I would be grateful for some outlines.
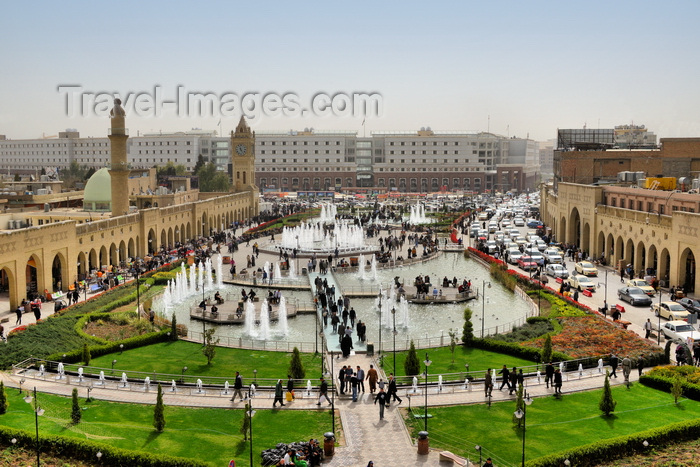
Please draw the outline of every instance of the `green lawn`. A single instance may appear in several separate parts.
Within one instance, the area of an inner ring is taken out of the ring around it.
[[[505,363],[509,368],[532,365],[536,362],[530,361],[507,355],[474,348],[466,348],[458,345],[455,350],[454,363],[452,363],[452,357],[449,347],[443,347],[417,351],[418,358],[421,363],[421,372],[425,371],[424,359],[427,352],[432,363],[429,368],[429,374],[456,373],[465,372],[465,363],[469,364],[469,371],[485,372],[488,368],[500,369]],[[397,376],[405,376],[404,363],[407,352],[396,352],[396,370]],[[393,354],[385,351],[384,358],[384,370],[388,373],[393,371]],[[484,376],[479,373],[479,377]]]
[[[112,360],[116,359],[115,375],[120,375],[122,371],[136,371],[165,374],[180,375],[183,367],[189,367],[185,374],[187,382],[193,382],[195,376],[205,376],[229,378],[232,385],[236,370],[240,372],[246,385],[253,380],[256,369],[258,379],[273,378],[281,378],[286,381],[291,353],[259,351],[218,347],[211,365],[207,365],[206,359],[202,353],[202,345],[184,341],[174,341],[147,346],[106,355],[91,359],[91,367],[111,368]],[[316,385],[321,375],[321,355],[301,353],[301,357],[306,373],[306,378]],[[75,371],[78,365],[66,365],[67,370]]]
[[[153,406],[114,403],[96,400],[88,404],[81,396],[82,420],[78,425],[71,425],[71,399],[58,396],[39,394],[39,404],[46,411],[39,419],[40,435],[59,435],[72,437],[125,449],[190,458],[196,458],[215,466],[228,465],[229,460],[235,458],[238,465],[249,465],[249,445],[240,433],[243,411],[231,409],[185,408],[167,406],[167,392],[165,398],[165,414],[166,426],[164,432],[158,434],[152,426]],[[324,431],[330,431],[331,419],[329,411],[310,411],[258,410],[253,417],[253,432],[255,465],[260,465],[260,452],[281,442],[306,441],[311,438],[322,439]],[[31,404],[25,403],[15,390],[7,389],[10,404],[8,412],[0,417],[0,425],[33,432],[35,424]]]
[[[603,390],[565,395],[559,400],[552,397],[538,398],[527,408],[526,459],[532,459],[605,439],[627,435],[676,422],[700,418],[700,403],[686,399],[676,406],[671,395],[635,383],[630,390],[619,386],[612,389],[617,405],[613,416],[605,418],[597,408]],[[477,445],[483,446],[483,458],[491,456],[497,466],[503,463],[519,465],[522,452],[522,431],[514,428],[513,419],[515,400],[508,402],[496,403],[489,409],[487,405],[429,408],[430,417],[428,428],[431,440],[431,447],[445,449],[478,460],[478,453],[473,448]],[[410,418],[408,422],[414,435],[424,427],[423,420]],[[423,407],[415,407],[416,413],[423,414]]]

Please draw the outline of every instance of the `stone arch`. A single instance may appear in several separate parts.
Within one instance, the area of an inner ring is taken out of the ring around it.
[[[613,234],[609,233],[606,240],[605,245],[605,254],[608,259],[611,266],[614,266],[615,256],[615,242]]]
[[[126,244],[124,240],[121,240],[119,246],[119,266],[121,267],[122,263],[126,261],[129,257],[129,253],[127,249]]]
[[[167,240],[168,248],[171,248],[174,244],[174,235],[172,227],[169,227],[168,230],[167,234],[168,242]]]
[[[635,247],[634,242],[629,238],[625,244],[624,254],[624,258],[628,263],[632,265],[633,270],[636,269],[635,258]]]
[[[624,259],[624,242],[621,236],[618,236],[615,246],[615,251],[614,262],[613,267],[617,268],[618,262],[623,259]]]
[[[0,269],[0,285],[2,285],[3,291],[0,296],[8,295],[9,297],[10,309],[16,309],[16,308],[24,297],[19,297],[17,283],[17,279],[15,276],[12,268],[6,266],[1,268]]]
[[[27,261],[25,268],[26,286],[26,293],[25,297],[28,297],[30,293],[36,293],[45,289],[45,280],[41,260],[37,254],[31,254]]]
[[[659,267],[657,271],[657,276],[661,282],[663,280],[663,287],[670,287],[670,255],[668,249],[664,248],[659,256]]]
[[[643,241],[639,241],[635,249],[634,267],[636,271],[642,278],[646,275],[645,271],[646,257],[647,252]]]
[[[568,229],[566,240],[567,243],[572,243],[581,248],[581,220],[579,212],[577,208],[573,208],[569,216]]]
[[[600,257],[605,257],[606,255],[606,240],[604,232],[600,231],[598,234],[597,247],[597,251],[595,252],[595,256],[599,258]]]
[[[70,282],[70,278],[68,276],[68,266],[67,261],[62,252],[57,252],[52,260],[50,288],[48,286],[48,292],[67,290],[67,286]]]
[[[87,256],[88,262],[87,261],[88,267],[87,271],[89,275],[91,271],[98,268],[98,256],[97,251],[93,248],[88,252]]]
[[[695,289],[696,272],[695,274],[696,266],[696,262],[692,248],[685,248],[682,252],[680,256],[678,276],[678,284],[682,286],[685,292],[693,293]]]
[[[116,245],[113,243],[111,243],[109,249],[109,264],[113,266],[117,266],[119,263],[119,252]]]
[[[167,247],[168,242],[167,235],[167,234],[164,228],[162,231],[161,229],[161,236],[160,234],[161,239],[160,243],[160,247]]]
[[[77,259],[78,273],[78,280],[84,280],[89,273],[89,253],[81,251],[78,255]]]
[[[186,235],[185,240],[189,240],[192,239],[192,235],[191,226],[190,222],[188,221],[185,228]]]
[[[559,231],[557,235],[557,241],[565,243],[566,241],[566,218],[562,217],[559,224]]]
[[[587,221],[583,227],[583,231],[581,239],[581,249],[586,252],[590,255],[592,253],[591,246],[592,248],[591,241],[591,232],[590,225]]]
[[[98,260],[97,268],[101,270],[103,266],[105,266],[108,264],[109,260],[108,252],[105,246],[104,245],[100,248],[99,257],[99,262]]]
[[[207,214],[203,213],[201,218],[201,222],[197,229],[201,236],[205,236],[208,229]]]
[[[155,229],[150,229],[148,233],[147,243],[148,253],[149,254],[151,254],[156,251],[158,247],[156,234],[154,230]]]
[[[652,275],[657,275],[658,267],[658,258],[656,245],[652,244],[648,247],[647,252],[645,266],[645,271],[650,269],[654,271]]]

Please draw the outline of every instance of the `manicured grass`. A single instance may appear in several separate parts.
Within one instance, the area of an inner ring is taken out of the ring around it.
[[[485,372],[489,368],[500,369],[505,363],[509,368],[532,365],[536,362],[530,361],[507,355],[474,348],[466,348],[458,345],[455,350],[454,363],[452,363],[452,356],[449,347],[443,347],[417,351],[418,358],[421,363],[421,372],[425,370],[424,360],[426,351],[432,363],[429,369],[429,374],[456,373],[465,372],[465,363],[469,363],[469,371]],[[404,363],[407,352],[396,352],[396,370],[397,376],[405,376]],[[393,355],[390,351],[384,353],[384,370],[388,373],[393,371]],[[480,374],[478,378],[484,376]]]
[[[80,405],[83,409],[81,422],[76,425],[71,425],[71,399],[58,396],[39,394],[39,404],[46,411],[39,419],[40,435],[63,435],[126,449],[202,460],[213,466],[228,465],[229,460],[236,459],[237,465],[249,465],[249,442],[244,442],[240,430],[244,410],[196,408],[167,407],[167,393],[165,397],[165,416],[166,424],[164,432],[158,434],[153,427],[153,406],[114,403],[96,400],[88,403],[81,396]],[[328,411],[309,411],[257,410],[253,418],[253,449],[255,465],[260,465],[260,452],[281,442],[306,441],[311,438],[322,439],[323,433],[329,430],[330,416]],[[35,424],[31,404],[25,403],[15,390],[8,390],[9,407],[8,412],[0,417],[0,425],[33,432]]]
[[[537,398],[527,407],[526,444],[526,459],[532,459],[610,438],[627,435],[676,422],[700,418],[700,404],[690,400],[684,400],[676,406],[671,395],[635,383],[629,390],[623,386],[612,387],[613,396],[617,403],[616,410],[612,416],[606,419],[597,408],[603,390],[565,395],[559,400],[553,397]],[[516,405],[514,401],[492,404],[490,410],[486,404],[468,406],[429,408],[430,417],[428,427],[432,447],[448,449],[458,454],[478,459],[478,453],[474,449],[475,444],[483,446],[483,458],[492,457],[496,465],[503,463],[519,465],[522,451],[522,430],[514,428],[513,417]],[[414,435],[424,427],[423,420],[417,420],[409,416],[408,422]],[[416,413],[423,414],[423,407],[415,408]]]
[[[256,369],[258,379],[273,378],[287,378],[291,353],[259,351],[218,347],[211,365],[207,365],[206,359],[202,352],[202,344],[183,341],[175,341],[156,344],[97,357],[91,360],[90,366],[106,368],[111,368],[112,360],[116,359],[115,374],[120,375],[122,371],[136,371],[165,374],[180,375],[183,367],[187,366],[186,376],[191,383],[194,376],[205,376],[229,378],[232,384],[236,371],[240,371],[246,385],[253,380]],[[301,357],[306,373],[305,379],[310,379],[315,386],[321,375],[321,355],[302,353]],[[78,365],[66,365],[67,369],[74,371]]]

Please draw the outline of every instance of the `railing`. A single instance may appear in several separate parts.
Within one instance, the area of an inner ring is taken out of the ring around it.
[[[281,287],[292,289],[301,289],[306,290],[310,288],[307,277],[301,275],[299,279],[278,278],[274,278],[271,283],[269,279],[264,280],[256,275],[255,275],[249,279],[247,274],[236,274],[238,275],[228,280],[238,285],[243,285],[268,288]]]
[[[220,340],[217,346],[255,350],[286,352],[291,352],[296,347],[302,352],[315,352],[316,348],[315,342],[300,342],[260,341],[239,337],[217,336]],[[188,330],[187,340],[198,343],[202,343],[202,332]]]

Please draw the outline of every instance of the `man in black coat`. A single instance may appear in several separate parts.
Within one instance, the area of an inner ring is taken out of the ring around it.
[[[503,365],[503,367],[499,372],[500,375],[502,375],[502,383],[500,387],[499,386],[499,390],[503,390],[503,386],[507,386],[510,391],[511,388],[509,378],[510,371],[508,369],[506,365]]]
[[[546,387],[549,388],[551,383],[553,386],[554,368],[552,362],[550,362],[546,365],[545,370],[545,379]]]

